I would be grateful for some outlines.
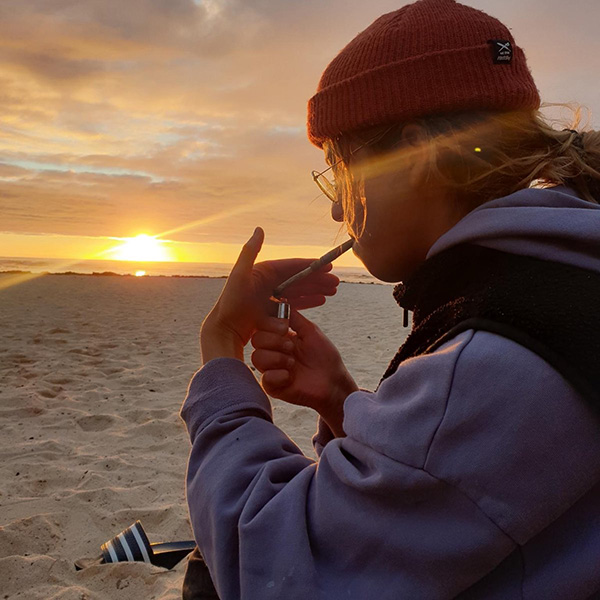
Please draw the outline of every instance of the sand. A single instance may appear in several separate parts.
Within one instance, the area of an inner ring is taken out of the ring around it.
[[[2,427],[0,446],[0,599],[86,600],[117,599],[179,599],[185,561],[170,571],[142,563],[103,565],[76,572],[73,560],[99,554],[99,546],[139,518],[152,542],[192,539],[184,493],[184,479],[190,440],[178,415],[189,380],[199,366],[198,327],[223,286],[224,279],[205,279],[66,276],[49,275],[0,291],[0,416]],[[341,284],[337,295],[323,307],[305,312],[333,339],[360,387],[373,389],[406,333],[388,285]],[[273,401],[275,422],[310,456],[314,456],[310,441],[317,418],[312,410]]]

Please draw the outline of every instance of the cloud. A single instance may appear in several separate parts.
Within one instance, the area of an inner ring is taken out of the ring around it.
[[[232,215],[204,226],[176,234],[181,241],[243,242],[252,226],[262,223],[272,244],[331,244],[339,230],[328,216],[329,206],[310,179],[310,171],[323,165],[322,154],[308,143],[305,132],[306,102],[314,92],[323,68],[348,41],[380,15],[400,7],[392,0],[304,0],[300,2],[273,0],[30,0],[0,4],[0,209],[4,229],[13,231],[126,237],[144,230],[154,234],[215,214]],[[600,10],[596,0],[583,0],[574,8],[562,2],[473,0],[469,3],[498,17],[512,27],[519,43],[524,47],[545,100],[580,100],[600,111],[600,101],[592,74],[598,71],[599,43],[594,29]],[[234,213],[238,207],[256,207],[247,212]]]
[[[214,240],[237,242],[245,236],[249,227],[259,224],[264,225],[272,243],[305,243],[309,238],[328,245],[335,237],[337,226],[328,220],[329,202],[319,194],[310,177],[310,170],[323,164],[315,161],[314,151],[305,140],[303,131],[233,130],[223,132],[204,129],[205,143],[193,141],[194,131],[186,131],[179,140],[163,146],[157,145],[148,153],[125,157],[111,155],[15,154],[10,157],[14,164],[45,165],[44,170],[20,169],[21,179],[0,183],[0,208],[14,231],[47,231],[48,224],[52,224],[52,232],[126,236],[145,231],[156,233],[178,227],[211,214],[230,211],[240,206],[257,208],[192,230],[185,230],[175,237],[183,241]],[[203,156],[205,148],[214,146],[218,148]],[[151,173],[158,182],[139,173]],[[265,203],[273,199],[265,212]]]

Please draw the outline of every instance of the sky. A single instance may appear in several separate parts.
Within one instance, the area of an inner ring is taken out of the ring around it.
[[[306,136],[306,106],[327,63],[358,33],[379,16],[407,3],[385,0],[99,0],[0,0],[0,256],[59,258],[112,258],[111,249],[140,234],[162,237],[172,259],[202,262],[232,262],[257,224],[265,228],[266,240],[262,257],[316,256],[347,238],[329,215],[329,202],[315,187],[309,172],[325,168],[322,151],[311,145]],[[600,37],[597,33],[600,11],[599,0],[467,0],[463,1],[504,21],[524,50],[544,102],[578,102],[590,110],[589,127],[600,128]],[[339,264],[356,265],[355,259],[346,254]]]

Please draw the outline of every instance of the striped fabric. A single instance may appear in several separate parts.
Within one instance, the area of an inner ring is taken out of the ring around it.
[[[152,563],[151,559],[153,552],[147,536],[139,520],[112,539],[101,546],[103,558],[105,563],[111,563],[133,561]]]

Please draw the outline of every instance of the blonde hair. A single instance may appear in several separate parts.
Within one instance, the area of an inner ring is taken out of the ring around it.
[[[366,222],[366,202],[364,192],[364,176],[358,175],[352,167],[352,151],[375,137],[375,142],[367,144],[373,155],[361,173],[375,175],[382,172],[396,172],[419,169],[419,176],[436,183],[451,191],[459,204],[470,210],[492,199],[503,197],[527,187],[548,187],[566,185],[572,188],[586,201],[600,203],[600,131],[576,132],[581,123],[581,109],[563,105],[543,105],[548,106],[565,106],[574,112],[570,126],[556,130],[550,121],[538,111],[496,113],[474,112],[414,120],[426,137],[417,144],[402,143],[402,133],[407,124],[402,123],[344,134],[333,140],[325,140],[324,147],[327,161],[332,165],[344,212],[345,222],[358,235]],[[359,210],[362,214],[361,224],[356,223]]]

